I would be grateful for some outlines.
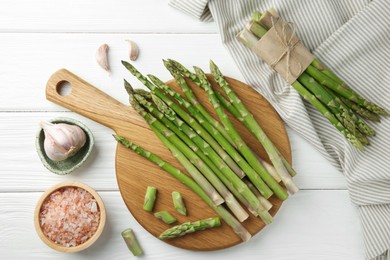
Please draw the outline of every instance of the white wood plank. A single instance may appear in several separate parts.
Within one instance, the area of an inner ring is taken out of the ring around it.
[[[98,241],[84,252],[73,254],[59,253],[49,248],[41,242],[36,233],[33,224],[33,213],[35,205],[41,193],[10,193],[0,194],[0,249],[2,259],[106,259],[128,259],[133,257],[122,240],[120,232],[128,227],[132,227],[145,253],[142,259],[235,259],[242,258],[246,259],[301,260],[338,260],[363,259],[363,248],[360,227],[355,209],[351,205],[346,191],[303,191],[283,205],[276,217],[274,223],[252,238],[249,242],[227,249],[209,252],[198,252],[179,249],[168,245],[153,237],[138,224],[127,210],[118,192],[100,192],[106,206],[108,216],[106,227]]]
[[[85,0],[81,1],[73,0],[37,0],[33,2],[26,0],[2,0],[0,3],[0,32],[131,32],[154,33],[193,33],[197,32],[208,33],[214,33],[216,30],[214,23],[203,23],[169,6],[167,1],[161,1],[145,0],[141,1],[133,0],[118,0],[114,1],[104,0]]]
[[[57,182],[67,180],[76,180],[81,181],[101,190],[118,190],[115,174],[115,151],[116,143],[111,136],[113,132],[109,129],[77,114],[69,112],[2,112],[0,116],[0,192],[25,191],[42,191]],[[35,150],[35,137],[39,121],[51,119],[58,116],[62,116],[74,118],[86,124],[91,130],[95,137],[95,150],[84,166],[75,172],[65,176],[59,176],[48,171],[42,164]],[[293,164],[299,174],[296,178],[297,184],[301,189],[346,189],[344,177],[334,169],[330,165],[325,159],[300,137],[289,130],[290,139],[293,150]]]
[[[208,34],[197,35],[143,34],[0,34],[1,39],[0,44],[1,69],[0,74],[0,86],[1,94],[0,111],[20,110],[24,111],[39,110],[65,110],[45,100],[45,86],[50,75],[60,68],[66,68],[120,101],[127,103],[127,95],[123,88],[123,78],[125,77],[136,87],[142,87],[140,83],[126,70],[120,62],[122,60],[128,60],[128,45],[125,39],[131,39],[138,43],[140,50],[139,59],[133,63],[141,72],[154,74],[164,80],[172,78],[162,63],[162,58],[175,58],[187,66],[197,65],[208,71],[208,64],[210,59],[214,59],[216,63],[220,65],[226,75],[242,80],[242,77],[230,56],[223,47],[218,35]],[[110,48],[109,55],[112,72],[110,76],[98,66],[95,60],[95,51],[103,43],[109,44]]]

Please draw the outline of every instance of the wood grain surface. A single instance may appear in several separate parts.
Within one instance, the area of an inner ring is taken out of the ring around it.
[[[150,213],[142,209],[144,196],[147,186],[155,186],[158,190],[157,199],[154,211],[168,210],[178,219],[178,223],[216,216],[215,212],[210,208],[194,193],[157,166],[118,144],[116,155],[116,175],[121,194],[128,208],[137,221],[147,230],[156,237],[170,226],[159,221]],[[52,75],[48,82],[46,91],[47,99],[105,125],[113,129],[116,133],[132,140],[137,144],[158,155],[175,166],[185,171],[183,168],[157,138],[140,117],[131,108],[120,103],[65,69],[61,69]],[[281,120],[270,104],[254,90],[245,84],[230,78],[226,78],[232,87],[255,117],[269,137],[276,145],[284,156],[291,162],[291,151],[287,133]],[[241,242],[228,225],[223,224],[221,228],[213,229],[197,233],[178,239],[166,240],[165,242],[178,247],[193,250],[215,250],[232,246]],[[266,155],[260,144],[245,128],[242,124],[232,118],[233,122],[244,139],[256,154],[267,159]],[[173,206],[171,196],[172,191],[178,191],[182,193],[188,210],[188,216],[182,216],[176,213]],[[264,223],[258,218],[252,216],[243,223],[252,236],[264,228]],[[190,84],[195,93],[211,114],[216,116],[204,92],[194,85]],[[70,94],[62,97],[59,93],[59,88],[64,81],[69,82],[72,86]],[[275,215],[282,203],[272,196],[271,201],[274,205],[270,214]],[[166,84],[177,91],[181,88],[172,80]],[[217,88],[217,84],[211,79],[213,86]]]

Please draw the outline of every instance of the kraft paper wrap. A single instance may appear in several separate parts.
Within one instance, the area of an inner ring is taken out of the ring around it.
[[[290,84],[291,84],[301,75],[314,59],[314,57],[305,47],[299,39],[295,36],[295,32],[290,23],[285,22],[280,19],[278,19],[268,31],[253,47],[253,51],[276,71]]]

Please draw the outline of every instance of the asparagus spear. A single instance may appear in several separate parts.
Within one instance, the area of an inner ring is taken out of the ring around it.
[[[172,198],[174,206],[174,207],[179,214],[186,216],[187,214],[187,210],[184,203],[182,196],[180,192],[175,191],[173,192],[172,193]]]
[[[213,75],[215,79],[219,84],[228,96],[236,108],[247,123],[248,124],[248,128],[252,133],[259,141],[263,146],[267,153],[283,183],[285,184],[289,192],[293,194],[299,190],[293,181],[290,175],[283,162],[282,157],[272,142],[267,136],[264,132],[251,113],[245,106],[239,98],[234,92],[231,87],[228,83],[223,77],[221,72],[214,62],[210,61],[210,68]],[[267,182],[268,186],[270,184]]]
[[[131,228],[129,228],[121,232],[121,234],[127,246],[134,256],[137,256],[143,253],[142,249],[139,244]]]
[[[269,198],[272,194],[272,190],[268,187],[255,171],[246,161],[235,149],[221,134],[220,136],[218,131],[211,129],[211,132],[214,131],[214,135],[222,146],[223,146],[225,150],[244,171],[248,176],[256,187],[262,194],[265,198]],[[203,136],[204,132],[197,131],[199,135],[203,137],[208,143],[213,144],[209,141],[214,142],[213,138],[208,138],[208,136]],[[168,93],[172,92],[168,86],[164,85],[158,86],[162,88]],[[206,128],[209,127],[214,128],[209,124],[205,123],[203,124]],[[176,122],[179,127],[184,127],[182,123]],[[185,121],[191,125],[190,119]],[[171,96],[175,96],[173,92]],[[192,128],[196,129],[196,125]],[[178,113],[179,117],[181,115]]]
[[[204,219],[193,222],[187,222],[180,225],[178,225],[166,230],[162,233],[160,234],[159,238],[162,239],[170,239],[180,237],[194,232],[211,228],[218,227],[221,225],[220,219],[218,218],[207,218],[209,219]]]
[[[244,157],[252,167],[260,176],[263,180],[271,189],[279,199],[283,200],[287,199],[288,195],[286,191],[281,187],[275,179],[273,179],[260,163],[238,133],[220,105],[218,100],[215,95],[207,78],[203,71],[199,67],[194,67],[197,75],[205,88],[207,94],[218,116],[223,124],[224,124],[225,128],[235,143],[237,148]]]
[[[155,212],[154,215],[156,218],[161,219],[164,223],[169,224],[171,224],[177,221],[178,220],[167,211],[165,210],[163,211]]]
[[[244,124],[249,131],[251,129],[249,123],[248,125],[248,120],[244,120],[240,113],[233,105],[230,101],[225,98],[222,94],[215,90],[216,91],[214,91],[217,97],[220,102],[233,116]],[[179,62],[172,59],[168,59],[168,61],[174,65],[182,75],[188,78],[193,82],[200,87],[204,89],[204,88],[200,83],[200,81],[196,74],[195,74],[190,71],[180,63]],[[296,175],[296,173],[291,166],[280,153],[283,163],[292,177]],[[268,170],[268,169],[265,165],[264,167]]]
[[[143,106],[157,118],[161,120],[165,125],[175,133],[200,157],[236,197],[256,216],[260,215],[264,222],[270,223],[272,221],[272,217],[265,213],[261,207],[260,202],[256,198],[235,173],[231,171],[231,170],[207,143],[184,122],[181,121],[178,117],[174,117],[176,124],[174,124],[160,112],[149,102],[143,97],[138,95],[134,95],[138,102]],[[239,220],[241,222],[248,217],[246,213],[241,213]],[[160,101],[156,103],[163,106]],[[183,129],[179,129],[176,125],[180,126]],[[195,144],[192,140],[193,140],[197,143]],[[213,158],[213,162],[212,160],[208,158]],[[133,91],[137,93],[137,90]],[[154,100],[157,101],[156,97]]]
[[[238,164],[237,166],[238,161],[232,158],[240,158],[238,157],[233,157],[236,155],[234,153],[229,155],[225,152],[227,145],[230,150],[231,144],[223,145],[228,141],[212,124],[208,124],[206,118],[201,114],[187,101],[178,93],[171,89],[155,76],[151,75],[147,75],[153,82],[157,87],[163,90],[178,101],[179,104],[183,106],[189,111],[192,116],[196,118],[199,123],[200,124],[188,122],[191,120],[194,120],[191,116],[187,116],[183,119],[197,131],[197,132],[202,131],[203,127],[209,134],[206,133],[200,134],[215,150],[221,157],[237,175],[242,179],[245,175],[245,169],[242,170]],[[209,138],[214,135],[215,139],[222,145],[220,145],[214,141],[214,138]],[[177,113],[181,116],[185,115],[183,114]],[[199,128],[199,124],[204,125],[200,127]],[[180,111],[175,110],[179,113]],[[168,99],[164,99],[167,101]]]
[[[149,186],[148,185],[145,195],[143,209],[147,211],[152,211],[155,203],[156,196],[157,190],[155,187]]]
[[[127,148],[132,150],[143,157],[154,163],[185,185],[193,191],[213,209],[233,230],[243,241],[247,241],[251,238],[251,234],[237,221],[222,205],[215,206],[213,202],[208,195],[198,184],[185,174],[179,170],[156,155],[146,150],[123,137],[118,135],[113,135],[116,140]],[[172,146],[166,138],[162,134],[156,133],[168,146]]]

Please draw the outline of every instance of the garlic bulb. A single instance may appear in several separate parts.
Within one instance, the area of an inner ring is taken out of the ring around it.
[[[44,144],[44,149],[47,155],[51,160],[56,161],[62,161],[75,154],[85,145],[86,141],[86,135],[82,129],[79,126],[62,123],[55,124],[47,122],[41,122],[40,124],[43,129],[45,135]]]
[[[130,60],[134,61],[138,58],[139,52],[139,48],[137,44],[133,41],[129,40],[126,41],[129,43],[129,56]]]
[[[97,49],[95,57],[97,62],[102,68],[108,72],[110,72],[110,68],[108,60],[108,51],[109,47],[107,44],[103,44]]]

